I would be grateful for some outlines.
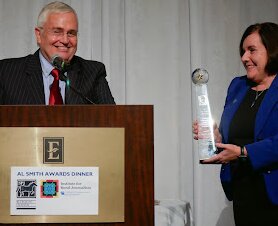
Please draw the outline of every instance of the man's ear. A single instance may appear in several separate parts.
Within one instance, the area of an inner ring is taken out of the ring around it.
[[[41,42],[41,29],[37,27],[36,26],[35,30],[34,30],[37,42],[37,44],[40,44]]]

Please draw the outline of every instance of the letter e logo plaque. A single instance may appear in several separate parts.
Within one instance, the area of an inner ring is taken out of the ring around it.
[[[64,138],[62,137],[44,137],[43,140],[43,148],[44,146],[43,155],[43,163],[47,164],[48,163],[64,163]]]

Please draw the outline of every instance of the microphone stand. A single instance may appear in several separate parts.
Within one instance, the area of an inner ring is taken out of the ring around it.
[[[71,89],[77,94],[87,101],[87,102],[91,104],[96,104],[92,101],[82,93],[78,90],[72,86],[71,87],[70,82],[66,75],[65,76],[63,71],[60,71],[59,75],[59,79],[62,81],[66,82],[66,86],[67,86]]]

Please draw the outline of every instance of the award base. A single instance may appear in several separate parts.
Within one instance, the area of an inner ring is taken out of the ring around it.
[[[204,159],[200,160],[199,159],[199,164],[220,164],[222,163],[214,162],[203,162],[206,160]],[[217,155],[218,154],[222,151],[224,150],[221,148],[216,148],[215,154]]]
[[[199,160],[199,164],[222,164],[220,163],[215,162],[211,162],[207,163],[209,162],[203,162],[206,160]]]

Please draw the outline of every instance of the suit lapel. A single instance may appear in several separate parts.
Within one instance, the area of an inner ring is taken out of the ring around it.
[[[233,118],[235,113],[239,107],[242,101],[245,96],[247,91],[250,87],[247,82],[245,82],[243,83],[235,89],[229,94],[232,98],[231,99],[225,108],[225,109],[222,116],[221,122],[222,134],[225,142],[228,142],[229,132],[230,124]]]
[[[82,80],[81,72],[80,68],[81,68],[77,59],[74,57],[71,62],[71,66],[69,70],[67,75],[69,79],[70,83],[71,86],[80,91],[82,87],[81,88]],[[80,104],[82,101],[78,95],[69,87],[66,88],[65,100],[66,104]]]
[[[37,104],[45,104],[45,99],[43,82],[41,64],[40,65],[39,54],[39,49],[35,54],[30,56],[28,60],[26,69],[27,79],[26,79],[28,90],[30,98],[32,98],[31,102]]]
[[[256,117],[256,121],[255,126],[256,124],[255,131],[255,138],[258,136],[263,127],[266,122],[267,119],[273,108],[278,101],[278,78],[277,74],[275,78],[272,83],[272,84],[269,89],[264,98],[259,109]]]

